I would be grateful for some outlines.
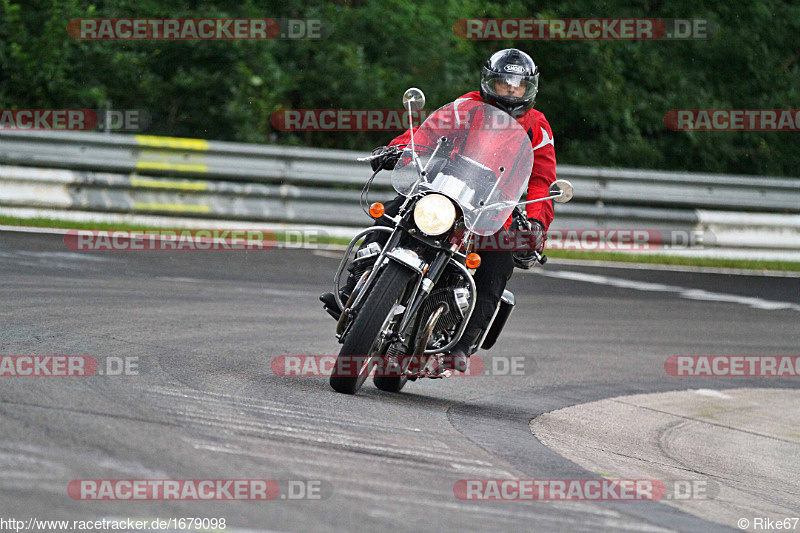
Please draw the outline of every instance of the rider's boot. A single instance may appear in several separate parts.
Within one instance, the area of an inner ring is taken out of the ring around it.
[[[333,292],[328,292],[321,294],[319,298],[328,314],[338,321],[342,312],[336,302]],[[344,285],[340,288],[340,299],[345,305],[358,280],[352,272],[348,276]]]
[[[347,268],[349,274],[344,284],[340,289],[340,300],[345,306],[355,287],[365,270],[375,261],[376,257],[381,249],[382,243],[374,242],[365,242],[359,249],[354,260],[350,264]],[[319,298],[328,314],[338,321],[341,315],[341,311],[332,292],[327,292],[322,294]]]
[[[450,352],[441,358],[443,368],[462,372],[466,372],[468,365],[468,358],[478,350],[477,342],[483,332],[483,328],[475,326],[468,325],[462,337]]]
[[[389,238],[385,233],[373,233],[366,237],[356,253],[356,257],[350,264],[347,269],[350,273],[344,285],[340,290],[340,301],[345,305],[359,280],[367,268],[371,266]],[[341,315],[341,311],[332,292],[320,294],[320,299],[323,303],[325,309],[332,317],[338,321]],[[401,205],[407,199],[403,196],[399,195],[385,204],[385,214],[392,217],[397,216]],[[391,227],[390,223],[383,219],[375,220],[375,226],[382,226]]]
[[[336,320],[338,321],[341,315],[341,311],[336,303],[335,298],[333,292],[327,292],[320,295],[319,299],[323,304],[325,311]]]

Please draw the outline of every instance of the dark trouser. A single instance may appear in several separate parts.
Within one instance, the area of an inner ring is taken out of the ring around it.
[[[514,265],[511,251],[478,251],[481,258],[481,265],[475,272],[474,279],[477,291],[476,307],[466,329],[473,327],[483,329],[487,327],[493,316],[499,303],[507,282],[513,274]]]
[[[475,272],[474,277],[477,293],[477,298],[475,308],[465,331],[465,341],[467,345],[472,343],[474,339],[469,339],[470,333],[487,327],[494,314],[504,290],[507,282],[513,274],[514,265],[511,251],[484,251],[478,250],[481,260],[481,265]],[[393,217],[397,215],[405,197],[400,195],[385,204],[385,213]],[[375,232],[365,237],[362,247],[374,241],[384,246],[388,240],[388,234]],[[391,222],[380,219],[375,222],[376,225],[392,227]]]

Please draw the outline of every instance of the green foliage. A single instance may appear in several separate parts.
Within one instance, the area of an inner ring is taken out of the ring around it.
[[[800,6],[790,0],[754,0],[747,2],[660,0],[562,0],[549,2],[450,0],[428,3],[397,0],[273,1],[82,0],[0,0],[0,108],[90,108],[145,109],[154,117],[149,133],[223,140],[364,149],[389,142],[394,132],[274,132],[269,117],[280,108],[399,109],[400,94],[410,85],[422,88],[432,109],[477,88],[481,64],[494,50],[514,46],[530,52],[542,71],[537,107],[547,115],[555,134],[559,163],[770,175],[800,175],[800,153],[797,132],[673,132],[664,127],[663,116],[671,109],[714,108],[800,108]],[[659,41],[468,41],[456,38],[451,27],[457,19],[472,17],[615,17],[704,18],[715,22],[721,31],[711,40]],[[81,41],[68,37],[65,26],[73,17],[253,17],[321,19],[333,28],[330,37],[319,40],[219,41]]]

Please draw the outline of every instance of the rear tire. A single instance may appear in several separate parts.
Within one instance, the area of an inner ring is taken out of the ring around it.
[[[329,382],[333,389],[343,394],[355,394],[361,387],[367,378],[372,366],[367,358],[356,375],[336,375],[338,368],[349,368],[353,356],[383,356],[387,346],[380,346],[378,337],[382,329],[387,325],[389,316],[395,305],[403,296],[410,281],[414,276],[413,272],[391,260],[379,275],[368,295],[345,339]],[[399,391],[403,386],[399,385],[393,392]],[[387,377],[392,380],[401,378]]]

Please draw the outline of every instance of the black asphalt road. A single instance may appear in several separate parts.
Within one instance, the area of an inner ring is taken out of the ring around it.
[[[337,261],[331,251],[281,250],[246,252],[71,252],[59,236],[0,232],[0,355],[91,355],[103,363],[108,357],[138,358],[139,375],[77,377],[0,377],[0,518],[42,518],[78,520],[112,518],[225,517],[228,530],[311,531],[553,531],[708,531],[723,528],[654,502],[472,502],[455,499],[452,486],[461,478],[584,478],[597,476],[547,450],[529,433],[528,422],[538,414],[571,405],[620,395],[692,388],[797,387],[800,381],[785,379],[695,379],[667,377],[662,364],[672,354],[800,354],[800,309],[757,310],[746,302],[691,299],[674,290],[636,289],[562,277],[577,273],[800,305],[800,278],[787,278],[634,270],[547,264],[548,276],[519,272],[510,283],[518,304],[505,333],[491,352],[480,352],[491,368],[491,357],[525,357],[525,375],[468,377],[410,383],[399,396],[381,392],[368,383],[356,397],[335,394],[324,378],[279,377],[270,370],[271,359],[281,355],[338,353],[332,321],[322,310],[316,296],[328,289]],[[325,500],[249,502],[75,501],[67,495],[67,484],[74,479],[252,479],[324,481]]]

